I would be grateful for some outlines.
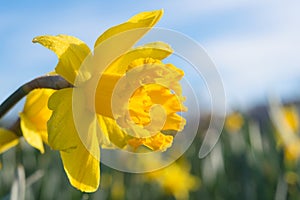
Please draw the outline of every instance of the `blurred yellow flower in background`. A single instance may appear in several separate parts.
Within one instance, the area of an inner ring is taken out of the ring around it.
[[[285,132],[286,133],[280,134],[280,136],[284,143],[284,149],[285,159],[288,161],[295,161],[299,159],[300,155],[300,145],[299,124],[299,115],[297,110],[296,107],[292,106],[285,106],[281,108],[281,112],[282,112],[284,118],[282,122]],[[284,136],[282,135],[285,134]]]
[[[287,183],[291,185],[296,185],[299,180],[299,175],[297,173],[290,171],[289,171],[284,174],[284,178]]]
[[[197,190],[200,186],[200,179],[196,176],[190,174],[190,167],[187,161],[182,160],[179,162],[175,162],[168,166],[162,169],[153,172],[147,173],[145,174],[146,180],[153,182],[155,182],[161,187],[164,192],[164,193],[173,195],[177,200],[181,200],[189,199],[189,192]]]
[[[297,140],[289,144],[286,144],[284,148],[284,152],[285,158],[287,161],[297,161],[299,159],[300,155],[300,139],[297,139]]]
[[[225,129],[229,132],[234,133],[239,131],[242,127],[244,123],[244,120],[242,115],[238,112],[233,112],[228,115],[227,116],[225,122]]]
[[[282,112],[284,116],[285,123],[287,123],[287,124],[295,134],[298,133],[299,129],[299,114],[296,108],[297,107],[291,106],[285,106],[282,108]]]
[[[124,183],[124,174],[120,172],[116,172],[118,173],[113,173],[113,177],[111,187],[111,198],[115,200],[120,200],[125,198],[125,188],[126,190]]]
[[[277,130],[276,135],[278,145],[283,147],[284,152],[285,160],[289,162],[293,162],[297,161],[300,157],[300,146],[299,123],[299,115],[296,107],[292,105],[280,106],[273,105],[271,108],[271,118],[276,129]]]

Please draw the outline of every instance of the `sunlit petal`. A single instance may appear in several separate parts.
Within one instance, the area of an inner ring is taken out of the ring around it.
[[[2,153],[15,146],[19,143],[19,140],[17,135],[10,131],[2,128],[0,128],[0,153]]]
[[[78,75],[78,71],[82,63],[86,57],[90,54],[90,50],[88,46],[83,42],[77,38],[72,36],[64,35],[50,36],[52,35],[46,35],[44,36],[39,36],[34,38],[33,41],[35,43],[39,43],[51,50],[59,57],[59,61],[55,69],[56,73],[57,73],[63,77],[71,83],[74,83],[76,76]]]
[[[53,94],[49,100],[49,104],[48,105],[51,110],[53,110],[52,116],[48,122],[48,140],[49,144],[53,149],[58,150],[67,150],[71,148],[76,148],[77,143],[78,141],[76,137],[77,133],[76,128],[74,122],[72,110],[72,96],[73,88],[68,88],[57,91]]]
[[[149,43],[139,47],[137,47],[131,50],[124,54],[115,61],[110,65],[109,65],[105,71],[105,73],[110,73],[125,74],[128,69],[130,64],[135,60],[138,59],[142,59],[151,58],[157,60],[162,60],[169,56],[173,51],[171,47],[167,44],[162,42],[152,42],[154,43]]]
[[[119,25],[113,27],[105,31],[96,41],[94,46],[96,47],[101,43],[107,39],[113,36],[123,32],[132,30],[140,28],[150,28],[156,24],[159,20],[163,14],[163,10],[155,10],[157,11],[152,11],[142,12],[136,15],[131,18],[126,22]],[[130,35],[131,38],[126,38],[126,40],[131,42],[133,44],[132,45],[148,31],[148,29],[143,29],[145,30],[135,32],[131,34]]]
[[[21,122],[20,123],[22,132],[25,139],[30,145],[40,150],[43,154],[44,150],[43,142],[48,143],[47,122],[51,115],[52,111],[48,109],[48,100],[51,95],[55,92],[55,90],[49,89],[36,89],[27,96],[23,111],[20,115]]]
[[[172,145],[173,140],[173,136],[165,135],[161,133],[158,133],[153,136],[146,138],[133,138],[129,140],[128,139],[128,144],[135,148],[135,149],[142,145],[143,145],[154,151],[164,151]]]
[[[99,158],[95,158],[85,147],[81,142],[77,143],[76,148],[66,152],[62,151],[60,152],[64,167],[65,170],[71,184],[78,189],[85,192],[92,192],[96,191],[99,185],[100,181],[100,163]],[[97,147],[97,148],[99,152],[99,147]]]
[[[126,146],[127,142],[128,139],[131,138],[131,137],[122,131],[118,126],[118,125],[115,120],[111,118],[98,115],[98,120],[101,130],[101,135],[98,136],[101,141],[102,147],[107,148],[113,148],[116,146],[120,148],[124,148]]]

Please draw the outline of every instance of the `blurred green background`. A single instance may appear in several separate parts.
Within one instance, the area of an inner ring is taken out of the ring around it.
[[[198,154],[209,120],[209,116],[203,117],[196,138],[186,153],[170,166],[159,171],[145,174],[134,174],[120,172],[101,164],[101,185],[97,192],[90,194],[81,193],[70,185],[64,172],[58,153],[47,149],[45,154],[41,154],[23,141],[19,146],[8,151],[0,156],[2,167],[0,174],[0,198],[5,199],[11,198],[12,191],[17,193],[25,189],[25,199],[221,199],[292,199],[296,200],[300,198],[299,174],[300,170],[299,159],[300,155],[299,114],[299,103],[295,102],[281,104],[275,102],[268,105],[260,105],[244,112],[233,111],[227,115],[224,128],[220,139],[211,153],[203,159],[198,159]],[[294,137],[291,141],[285,139],[288,135]]]

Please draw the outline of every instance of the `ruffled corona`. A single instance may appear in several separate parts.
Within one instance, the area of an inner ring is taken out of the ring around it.
[[[106,73],[102,74],[101,78],[98,84],[95,99],[95,103],[96,113],[116,120],[120,132],[133,136],[128,143],[136,149],[140,144],[148,147],[152,150],[165,150],[171,146],[173,137],[162,134],[160,130],[168,130],[181,131],[185,124],[185,120],[176,112],[182,112],[187,110],[183,103],[184,99],[181,93],[181,87],[179,83],[184,74],[183,71],[170,64],[164,64],[159,60],[151,58],[140,58],[134,60],[126,66],[121,66],[127,69],[124,74],[116,74]],[[155,105],[160,105],[163,110],[156,109],[157,111],[153,111]],[[129,91],[134,91],[130,98],[125,94]],[[116,90],[116,84],[119,82],[120,89]],[[124,55],[122,59],[131,60]],[[131,51],[128,55],[134,58]],[[148,127],[150,123],[152,127]],[[157,132],[150,133],[155,130]],[[161,127],[161,120],[163,123]]]

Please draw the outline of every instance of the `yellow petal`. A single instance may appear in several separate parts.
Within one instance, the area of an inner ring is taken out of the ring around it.
[[[156,83],[157,85],[161,85],[173,91],[180,98],[182,94],[181,86],[179,81],[181,80],[184,75],[183,71],[171,64],[164,64],[162,61],[148,57],[150,58],[140,58],[133,61],[127,68],[131,71],[126,74],[126,77],[131,81],[135,84],[139,83],[139,85],[145,85],[153,83]]]
[[[128,69],[129,66],[134,60],[139,59],[143,59],[150,58],[160,60],[162,60],[170,55],[173,51],[171,47],[167,44],[162,42],[155,42],[153,43],[149,43],[139,47],[135,48],[134,49],[129,51],[120,57],[109,66],[105,71],[105,73],[112,73],[125,74]]]
[[[93,57],[93,69],[89,69],[96,78],[99,74],[102,74],[106,68],[110,66],[115,60],[128,52],[132,47],[143,35],[147,33],[154,24],[159,20],[162,15],[162,9],[157,11],[143,12],[134,17],[127,22],[109,29],[100,36],[97,40],[95,44],[94,52]],[[97,78],[93,81],[99,82]],[[96,83],[92,85],[98,85]]]
[[[18,136],[17,136],[12,132],[8,130],[1,128],[0,129],[0,153],[2,153],[15,146],[19,143],[19,141]]]
[[[173,140],[173,136],[167,135],[165,135],[159,132],[153,136],[146,138],[133,138],[129,140],[128,139],[128,144],[135,148],[135,149],[142,145],[143,145],[149,148],[154,151],[164,151],[172,145]]]
[[[95,98],[95,109],[97,114],[100,114],[104,116],[113,118],[113,116],[111,108],[111,101],[113,92],[116,84],[121,77],[121,75],[114,74],[110,74],[104,73],[106,74],[102,74],[101,78],[98,83],[95,96],[89,97],[91,98]]]
[[[127,53],[122,56],[108,67],[105,72],[101,77],[98,83],[95,96],[96,100],[96,109],[97,113],[106,116],[113,118],[112,113],[110,108],[111,104],[111,99],[112,95],[115,85],[122,76],[128,69],[131,63],[138,58],[143,61],[144,64],[144,59],[151,57],[153,62],[157,59],[162,59],[166,57],[172,53],[172,49],[166,44],[161,42],[151,43],[146,45],[142,47],[139,47]]]
[[[127,143],[127,141],[130,137],[130,136],[123,132],[118,126],[115,120],[108,117],[103,117],[105,116],[98,115],[98,119],[99,125],[101,129],[101,135],[98,136],[100,141],[102,141],[101,143],[103,148],[114,148],[114,146],[116,146],[120,148],[124,148]]]
[[[118,125],[125,129],[122,131],[116,131],[123,134],[139,137],[146,137],[162,130],[170,130],[181,131],[186,123],[185,121],[177,112],[187,111],[185,106],[184,108],[183,101],[185,100],[181,95],[181,87],[178,81],[183,77],[183,72],[171,65],[164,65],[161,61],[150,58],[145,59],[141,58],[132,62],[128,68],[138,68],[131,74],[126,73],[126,77],[119,74],[103,73],[98,85],[95,100],[96,112],[111,119],[111,127],[118,127]],[[171,145],[172,140],[172,136],[162,136],[161,133],[151,138],[138,140],[139,139],[133,139],[132,146],[138,146],[143,145],[155,150],[164,150]],[[139,77],[144,77],[146,79],[153,80],[154,84],[148,84],[139,87],[129,99],[125,99],[129,95],[124,95],[125,91],[130,89],[131,86],[137,84],[134,82],[139,82]],[[161,120],[161,115],[151,116],[151,112],[154,105],[161,105],[166,114],[166,118]],[[113,120],[114,117],[111,110],[113,93],[119,95],[114,105],[118,105],[117,109],[115,108],[117,120]],[[115,87],[116,83],[122,78],[124,78],[130,82],[121,84],[121,92],[116,92]],[[175,92],[159,84],[154,83],[157,79],[161,79],[165,85],[171,88],[178,83],[177,91]],[[145,64],[149,64],[150,67],[141,68],[136,67]],[[166,120],[164,124],[161,124],[162,120]],[[168,79],[164,81],[164,77],[169,77]],[[126,115],[128,109],[130,116]],[[105,122],[102,122],[102,126],[105,126]],[[133,126],[135,123],[139,127]],[[112,129],[111,132],[117,132]],[[129,101],[129,105],[125,103]],[[124,136],[119,138],[121,139],[125,137]],[[120,146],[123,147],[124,143]],[[136,145],[133,144],[135,141]]]
[[[230,114],[226,117],[225,124],[224,123],[226,130],[232,133],[235,133],[239,131],[242,127],[244,123],[244,121],[243,117],[240,113],[236,112],[234,112]]]
[[[52,116],[48,122],[48,140],[49,144],[53,149],[58,150],[66,150],[72,148],[76,148],[77,142],[77,138],[74,137],[74,133],[77,134],[76,128],[74,124],[72,109],[72,96],[73,88],[66,88],[68,89],[63,89],[55,92],[50,98],[48,103],[49,109],[53,110]]]
[[[35,126],[30,120],[30,119],[25,116],[25,115],[21,113],[20,116],[21,122],[20,122],[23,135],[26,141],[32,146],[38,149],[42,153],[44,153],[44,148],[42,138],[40,134],[46,135],[47,133],[47,131],[38,131]]]
[[[72,101],[73,95],[72,95],[74,88],[68,88],[57,91],[50,97],[48,106],[53,112],[49,121],[48,122],[48,140],[49,144],[52,148],[56,150],[69,151],[76,148],[78,144],[82,143],[87,147],[90,153],[97,157],[99,152],[99,145],[97,139],[97,122],[96,115],[93,115],[87,110],[83,101],[81,102],[77,101],[78,104],[76,110],[74,112],[79,112],[75,114],[73,112],[73,103]]]
[[[148,96],[151,98],[152,104],[157,104],[162,105],[167,115],[166,120],[164,126],[162,130],[172,130],[181,131],[184,127],[186,123],[186,120],[176,113],[178,112],[182,112],[187,110],[187,109],[183,104],[183,98],[172,93],[169,89],[157,84],[150,84],[145,86],[144,86],[146,91],[147,91]]]
[[[150,28],[156,24],[159,20],[163,14],[163,10],[158,10],[154,11],[142,12],[136,15],[131,18],[126,22],[119,25],[113,27],[104,32],[96,41],[94,46],[96,47],[101,43],[107,39],[118,34],[123,32],[141,28]],[[145,29],[141,31],[136,31],[126,38],[127,42],[131,43],[131,46],[149,30]]]
[[[129,110],[131,119],[137,124],[141,125],[145,125],[149,124],[151,119],[150,116],[150,109],[153,104],[150,97],[148,96],[147,91],[143,88],[145,87],[140,87],[140,88],[136,90],[131,98],[130,97],[129,104]]]
[[[137,124],[142,125],[148,125],[151,121],[150,112],[149,114],[150,109],[153,105],[157,104],[162,106],[166,114],[166,120],[164,126],[161,130],[172,130],[181,131],[185,124],[185,119],[178,115],[177,112],[185,111],[186,107],[183,105],[182,100],[174,94],[168,89],[160,85],[156,84],[148,84],[136,90],[130,100],[129,106],[130,116],[133,121]]]
[[[55,92],[55,90],[49,89],[36,89],[27,96],[23,111],[20,115],[21,123],[20,122],[22,132],[25,139],[30,145],[40,150],[43,154],[44,150],[43,142],[48,143],[47,123],[52,113],[52,111],[48,109],[48,100],[51,95]]]
[[[96,191],[99,185],[100,179],[100,167],[99,158],[95,158],[85,147],[81,142],[77,144],[76,148],[71,150],[67,152],[62,151],[60,152],[64,167],[65,170],[71,184],[78,189],[84,192],[92,192]],[[99,147],[98,148],[99,151]]]
[[[90,50],[88,46],[83,42],[77,38],[72,36],[64,35],[50,36],[52,35],[47,35],[43,36],[34,37],[33,42],[35,43],[39,43],[49,49],[53,51],[58,57],[59,61],[55,69],[57,73],[63,77],[69,82],[73,84],[75,79],[78,74],[79,69],[84,59],[90,54]]]
[[[299,123],[300,119],[299,114],[297,111],[297,109],[293,106],[284,106],[286,107],[282,107],[282,109],[281,109],[283,113],[284,117],[285,120],[288,125],[292,130],[295,133],[297,133],[299,129]]]
[[[184,99],[181,95],[181,87],[178,81],[183,77],[183,72],[177,68],[173,66],[168,64],[164,64],[160,61],[155,59],[149,58],[141,58],[133,61],[130,65],[125,67],[127,69],[137,67],[138,69],[129,74],[126,74],[127,82],[121,87],[124,87],[124,91],[128,91],[134,85],[141,84],[141,77],[144,77],[145,81],[152,82],[154,83],[158,81],[157,87],[155,84],[149,84],[144,86],[147,90],[152,91],[153,95],[150,94],[158,104],[161,104],[158,100],[155,100],[155,97],[158,96],[156,99],[160,98],[168,92],[167,99],[170,96],[174,96],[171,101],[166,102],[166,106],[173,110],[175,112],[181,111],[185,111],[187,109],[181,104],[175,103],[179,101],[183,103]],[[122,74],[109,73],[105,72],[101,77],[98,83],[96,91],[95,100],[95,107],[97,113],[105,116],[113,118],[111,108],[112,96],[115,90],[115,87],[118,81],[122,78]],[[176,95],[172,94],[169,89],[162,89],[162,86],[158,87],[161,82],[170,87],[170,89],[174,91]],[[143,66],[145,63],[146,67],[140,70],[138,66]],[[161,95],[155,95],[156,93],[161,93]],[[128,101],[128,99],[123,99],[124,101]],[[173,105],[177,105],[176,107]]]
[[[161,129],[164,130],[169,130],[182,131],[186,123],[186,120],[182,117],[179,115],[175,113],[174,113],[167,115],[167,119],[166,120],[163,128]]]
[[[100,169],[99,165],[100,155],[99,144],[97,138],[97,130],[96,132],[97,123],[96,119],[92,119],[84,131],[84,135],[79,135],[75,125],[74,117],[72,107],[72,94],[74,89],[71,88],[63,89],[56,92],[52,95],[49,101],[49,108],[54,111],[48,123],[49,140],[49,144],[53,149],[60,150],[61,156],[64,167],[71,184],[78,189],[85,192],[94,192],[98,187],[100,179]],[[79,111],[80,111],[85,109],[84,105],[79,104],[78,107]],[[83,113],[82,119],[91,117]]]
[[[299,159],[300,155],[300,151],[299,142],[287,145],[284,150],[285,158],[288,161],[295,161]]]

